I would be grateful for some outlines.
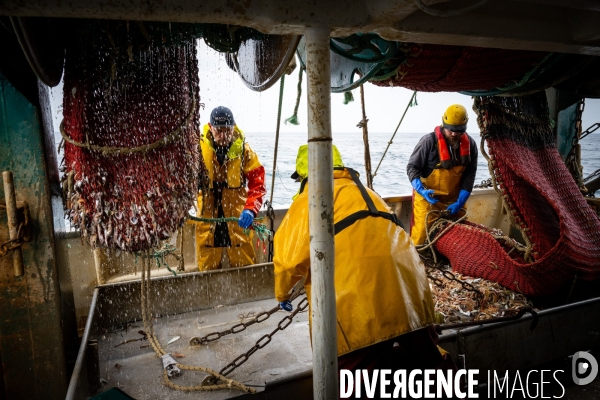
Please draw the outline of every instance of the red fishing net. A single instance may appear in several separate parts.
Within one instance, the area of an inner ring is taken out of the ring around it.
[[[371,81],[375,86],[400,86],[413,90],[429,92],[485,90],[503,87],[517,83],[547,56],[547,53],[539,52],[459,46],[421,44],[410,44],[407,50],[408,57],[398,68],[396,76],[382,81]]]
[[[83,34],[69,44],[66,54],[62,133],[66,140],[64,158],[67,214],[74,226],[95,246],[137,251],[158,246],[160,241],[169,238],[183,222],[196,199],[199,156],[198,147],[198,109],[199,103],[198,72],[195,41],[166,45],[145,38],[137,31],[142,40],[132,43],[133,29],[123,21],[104,24],[93,36]]]
[[[564,285],[568,285],[576,279],[591,281],[600,278],[600,220],[587,203],[556,149],[553,134],[550,127],[545,92],[535,95],[520,97],[484,97],[476,99],[475,106],[479,123],[488,145],[494,171],[499,187],[511,210],[515,222],[523,230],[533,245],[530,262],[525,261],[523,255],[513,251],[509,254],[506,247],[501,245],[486,229],[482,229],[473,224],[455,225],[436,242],[436,249],[450,260],[453,269],[463,274],[495,281],[513,290],[532,296],[542,296],[554,294]]]

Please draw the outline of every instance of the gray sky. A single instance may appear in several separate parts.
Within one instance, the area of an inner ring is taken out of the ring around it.
[[[263,92],[254,92],[246,87],[236,73],[230,70],[225,63],[224,55],[213,50],[200,39],[198,48],[201,102],[207,106],[200,114],[201,123],[205,124],[208,120],[211,109],[222,104],[232,109],[237,123],[245,132],[274,132],[276,127],[279,87],[278,83]],[[418,106],[410,108],[398,132],[423,133],[430,132],[440,122],[442,114],[449,105],[456,103],[464,105],[468,109],[470,121],[467,132],[477,133],[476,115],[472,110],[472,97],[450,92],[440,93],[419,93],[417,97]],[[365,83],[365,99],[369,132],[393,132],[412,94],[410,90],[402,88],[387,88]],[[358,89],[353,91],[355,100],[347,105],[343,105],[343,94],[332,94],[332,128],[334,141],[337,133],[349,133],[362,131],[355,126],[362,118],[360,106],[360,95]],[[286,125],[282,122],[292,115],[297,93],[298,68],[290,76],[286,76],[283,103],[281,132],[307,134],[306,75],[303,80],[303,91],[298,116],[300,126]],[[584,129],[596,122],[600,122],[600,99],[587,99],[583,119]],[[62,83],[53,89],[51,95],[54,111],[54,119],[56,132],[62,117]]]

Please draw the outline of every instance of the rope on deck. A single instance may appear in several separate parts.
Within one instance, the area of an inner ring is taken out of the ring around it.
[[[224,383],[206,385],[184,386],[178,385],[172,382],[169,376],[166,367],[163,371],[164,384],[172,389],[190,392],[197,391],[212,391],[224,389],[236,389],[248,393],[255,393],[256,390],[234,380],[227,378],[223,375],[207,367],[195,366],[190,366],[177,363],[174,365],[181,370],[204,372]],[[146,256],[142,258],[142,268],[140,297],[142,316],[145,331],[150,343],[158,357],[162,358],[167,353],[160,343],[153,330],[153,324],[150,311],[151,309],[150,288],[151,284],[150,275],[150,265],[149,258],[151,257],[146,251]]]

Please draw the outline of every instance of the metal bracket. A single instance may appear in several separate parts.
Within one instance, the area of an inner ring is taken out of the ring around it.
[[[167,371],[167,374],[169,378],[175,377],[180,375],[181,372],[179,368],[176,366],[177,362],[171,355],[170,353],[166,353],[168,354],[164,354],[161,358],[163,364],[163,368]]]

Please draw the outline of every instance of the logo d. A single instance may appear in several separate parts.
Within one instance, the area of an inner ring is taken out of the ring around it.
[[[572,377],[575,384],[580,385],[586,385],[590,383],[595,379],[598,374],[598,363],[596,359],[589,353],[580,351],[574,354],[572,360]],[[587,376],[583,378],[578,377],[587,374]]]

